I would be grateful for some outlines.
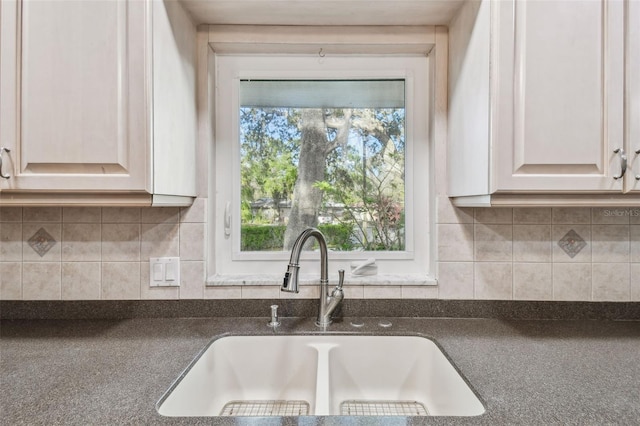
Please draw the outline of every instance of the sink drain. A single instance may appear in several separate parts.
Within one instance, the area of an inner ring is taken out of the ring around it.
[[[306,401],[298,400],[256,400],[252,401],[231,401],[225,404],[219,416],[293,416],[308,415],[310,406]]]
[[[374,401],[352,400],[341,402],[341,414],[352,416],[428,416],[429,414],[425,407],[422,403],[415,401]]]

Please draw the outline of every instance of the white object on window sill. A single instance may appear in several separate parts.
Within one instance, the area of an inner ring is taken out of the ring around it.
[[[377,275],[378,269],[377,265],[375,263],[375,258],[369,258],[364,261],[351,262],[350,268],[351,266],[351,277],[366,276],[370,276]]]
[[[379,274],[370,276],[350,276],[345,279],[345,286],[354,285],[370,285],[374,286],[385,285],[414,285],[437,286],[437,279],[431,276],[423,274]],[[259,286],[263,285],[268,286],[281,285],[285,273],[277,275],[269,274],[218,274],[211,276],[207,279],[206,286],[210,287],[215,286]],[[307,274],[302,274],[299,279],[299,285],[319,285],[319,275]],[[330,278],[330,285],[337,283],[337,273],[334,281]]]

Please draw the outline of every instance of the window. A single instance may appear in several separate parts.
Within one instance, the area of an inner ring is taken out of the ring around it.
[[[319,227],[328,239],[331,274],[339,267],[348,271],[352,262],[375,257],[380,275],[399,274],[416,274],[426,277],[429,272],[430,223],[429,218],[429,59],[425,56],[340,56],[326,57],[295,55],[216,55],[215,130],[215,272],[220,275],[282,274],[289,256],[288,247],[300,231],[310,224]],[[318,271],[316,255],[304,253],[302,274]]]
[[[405,119],[404,80],[240,80],[240,183],[241,221],[240,251],[259,251],[290,250],[297,236],[308,226],[318,227],[326,237],[330,249],[340,251],[400,251],[405,249],[404,205]]]

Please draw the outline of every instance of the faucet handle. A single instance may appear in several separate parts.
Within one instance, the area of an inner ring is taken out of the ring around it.
[[[336,288],[338,289],[342,289],[344,282],[344,278],[345,272],[343,269],[339,269],[341,270],[338,270],[339,278],[338,284]]]
[[[344,297],[343,289],[344,279],[344,270],[341,269],[338,271],[339,275],[339,280],[337,285],[331,294],[331,297],[339,303]]]

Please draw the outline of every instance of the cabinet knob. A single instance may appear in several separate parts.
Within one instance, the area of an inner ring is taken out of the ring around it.
[[[9,149],[4,147],[0,147],[0,177],[5,179],[9,179],[10,177],[9,173],[5,175],[2,171],[2,164],[3,166],[2,159],[2,153],[5,152],[10,152],[10,150]]]
[[[620,158],[621,166],[621,170],[619,175],[614,175],[613,178],[617,180],[618,179],[622,178],[626,172],[627,166],[627,157],[623,149],[622,148],[618,148],[613,151],[613,152],[619,154]]]

